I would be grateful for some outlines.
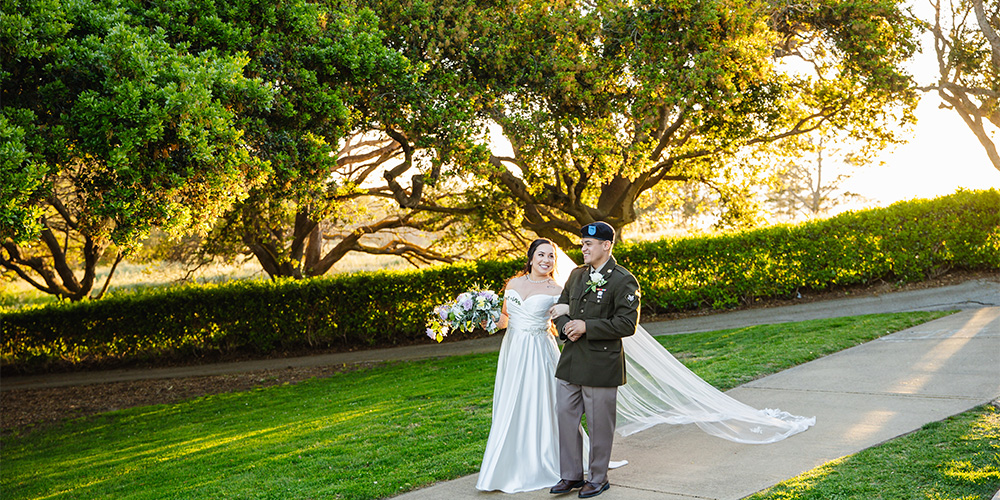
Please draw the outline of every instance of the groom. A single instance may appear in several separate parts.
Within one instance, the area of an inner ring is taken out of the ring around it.
[[[594,222],[583,227],[581,247],[585,266],[577,267],[570,275],[554,310],[564,304],[569,306],[569,312],[555,319],[556,326],[565,344],[556,369],[557,387],[557,406],[560,454],[561,481],[549,490],[554,494],[566,493],[581,487],[579,498],[587,498],[599,495],[609,488],[607,474],[615,428],[617,388],[625,383],[625,363],[621,338],[635,334],[639,316],[640,291],[635,277],[616,262],[611,253],[616,233],[608,223]],[[586,415],[590,439],[590,480],[585,482],[582,460],[582,438],[578,430],[584,413]]]

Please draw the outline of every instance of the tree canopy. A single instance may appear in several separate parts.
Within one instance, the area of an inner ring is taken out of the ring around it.
[[[829,125],[877,145],[894,140],[891,130],[911,120],[916,98],[902,65],[916,48],[916,25],[898,2],[773,2],[733,0],[714,2],[652,0],[640,2],[539,2],[515,4],[498,13],[498,36],[478,40],[467,64],[479,82],[490,89],[482,113],[501,125],[513,148],[513,156],[492,155],[492,177],[520,207],[523,227],[566,244],[579,225],[601,219],[619,228],[636,221],[636,201],[669,181],[704,183],[739,207],[739,192],[732,192],[726,180],[727,165],[745,148],[766,144],[781,145],[781,140]]]
[[[96,263],[112,244],[125,253],[151,228],[208,233],[208,253],[251,252],[271,276],[316,276],[349,251],[397,254],[418,262],[453,259],[456,251],[435,241],[443,235],[468,243],[537,233],[572,246],[579,225],[602,219],[621,230],[675,186],[698,184],[714,191],[734,220],[754,212],[744,193],[765,165],[746,161],[751,151],[795,149],[803,141],[790,140],[824,127],[876,148],[896,140],[892,130],[911,121],[916,96],[902,65],[915,51],[918,26],[898,0],[737,0],[547,1],[298,0],[19,0],[4,10],[0,135],[3,141],[0,263],[47,291],[76,300],[92,290]],[[72,252],[80,252],[85,275],[80,281],[72,273]],[[486,131],[493,125],[511,146],[508,154]]]
[[[192,51],[218,50],[227,53],[243,53],[249,58],[243,75],[268,83],[275,96],[273,107],[240,114],[237,124],[244,130],[247,147],[270,165],[270,177],[252,190],[246,199],[232,205],[213,230],[206,251],[217,255],[249,250],[271,276],[309,276],[325,272],[320,252],[323,243],[320,221],[337,216],[340,205],[359,195],[357,180],[338,174],[343,166],[342,142],[370,119],[364,110],[378,108],[395,89],[412,86],[420,69],[412,66],[403,56],[385,46],[372,11],[297,0],[266,1],[228,0],[218,1],[158,0],[143,4],[138,12],[149,23],[164,28],[173,42],[188,44]]]

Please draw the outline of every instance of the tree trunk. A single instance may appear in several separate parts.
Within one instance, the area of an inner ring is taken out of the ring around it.
[[[987,15],[982,0],[973,0],[972,3],[976,18],[981,31],[989,43],[991,51],[991,60],[995,70],[1000,71],[1000,37],[993,28]]]
[[[984,149],[992,165],[998,170],[1000,170],[1000,155],[990,135],[986,130],[982,115],[979,108],[963,93],[952,89],[953,93],[949,94],[942,89],[938,92],[940,96],[953,107],[976,137]]]
[[[280,267],[276,253],[273,248],[265,243],[258,240],[251,235],[244,234],[242,239],[244,243],[255,257],[263,269],[269,276],[272,280],[282,276]]]
[[[324,274],[326,270],[317,273],[317,267],[322,257],[323,241],[323,237],[320,225],[315,223],[307,238],[305,255],[304,272],[305,276],[316,276]]]

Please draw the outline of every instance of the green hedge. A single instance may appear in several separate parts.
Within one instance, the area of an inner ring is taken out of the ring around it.
[[[6,373],[45,370],[81,364],[131,362],[166,357],[174,358],[238,352],[266,353],[279,349],[300,349],[307,346],[348,350],[413,343],[421,337],[430,310],[476,284],[497,290],[524,263],[513,261],[483,261],[443,266],[421,270],[369,272],[303,280],[239,281],[213,285],[194,285],[109,297],[99,301],[68,303],[0,315],[3,369]]]
[[[907,282],[920,281],[951,268],[1000,270],[1000,191],[960,191],[953,195],[936,199],[901,202],[885,208],[845,213],[832,218],[790,226],[785,225],[727,235],[627,244],[615,248],[615,256],[636,275],[644,291],[644,308],[650,305],[669,311],[706,307],[727,308],[754,302],[758,298],[777,298],[794,296],[796,292],[878,282]]]
[[[268,353],[278,349],[300,349],[311,346],[344,350],[406,344],[423,340],[424,323],[432,307],[477,284],[496,290],[524,264],[518,260],[456,264],[419,270],[351,274],[300,281],[241,281],[215,285],[186,286],[110,297],[99,301],[64,304],[0,314],[1,363],[5,373],[35,371],[105,362],[119,363],[164,357],[187,357],[236,352]],[[780,226],[728,235],[621,244],[614,249],[617,259],[637,276],[644,291],[644,310],[674,311],[704,307],[725,308],[767,297],[786,297],[802,291],[883,281],[918,281],[949,268],[1000,270],[1000,191],[961,192],[935,200],[898,203],[887,208],[842,214],[830,219],[793,226]]]

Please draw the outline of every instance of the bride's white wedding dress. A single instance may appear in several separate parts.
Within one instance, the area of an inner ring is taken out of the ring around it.
[[[508,493],[530,491],[551,486],[560,480],[559,465],[558,432],[555,408],[556,379],[555,368],[560,354],[554,337],[548,331],[547,310],[558,300],[558,296],[535,294],[522,298],[516,290],[507,290],[505,294],[509,324],[500,349],[493,400],[492,424],[476,487],[485,491],[499,490]]]

